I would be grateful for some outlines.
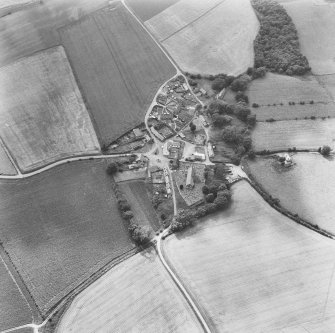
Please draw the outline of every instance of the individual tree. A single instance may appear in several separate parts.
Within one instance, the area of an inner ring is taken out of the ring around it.
[[[323,145],[325,146],[322,146],[321,150],[321,154],[324,156],[329,156],[331,151],[331,147],[327,145]]]
[[[127,220],[129,220],[133,218],[134,216],[133,212],[130,210],[126,210],[128,211],[122,212],[122,217]]]
[[[202,192],[205,196],[206,195],[209,193],[209,189],[207,185],[204,185],[202,188]]]
[[[189,126],[192,133],[194,134],[196,130],[196,126],[192,121]]]
[[[118,170],[118,167],[116,163],[114,162],[110,163],[107,167],[107,174],[111,175],[115,174]]]
[[[213,193],[210,193],[206,195],[206,202],[211,203],[214,201],[215,197]]]
[[[131,207],[129,203],[125,200],[119,202],[119,207],[122,212],[126,212],[126,211],[130,210]]]
[[[228,203],[228,201],[226,197],[224,196],[219,196],[219,195],[215,198],[214,203],[218,208],[222,208],[226,206]]]

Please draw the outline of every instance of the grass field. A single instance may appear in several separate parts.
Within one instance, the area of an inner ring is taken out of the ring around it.
[[[155,251],[151,249],[138,254],[118,265],[89,287],[75,299],[61,321],[56,333],[75,332],[124,332],[169,333],[186,332],[190,333],[203,332],[196,318],[188,304],[163,267],[158,258]]]
[[[335,289],[333,270],[335,257],[333,241],[296,224],[270,207],[247,182],[240,182],[233,186],[233,201],[230,208],[222,212],[212,215],[186,231],[167,238],[165,248],[166,256],[173,265],[183,282],[202,309],[210,324],[212,331],[229,333],[262,332],[280,333],[297,332],[330,332],[334,331]],[[303,330],[314,325],[314,330]]]
[[[90,153],[96,153],[100,150],[98,141],[81,95],[79,91],[64,51],[61,46],[44,51],[23,59],[0,69],[0,80],[2,88],[0,92],[0,135],[21,170],[25,172],[65,157]]]
[[[134,216],[135,221],[137,221],[139,225],[151,227],[155,231],[159,229],[160,227],[159,219],[154,209],[150,199],[147,192],[146,185],[144,181],[131,181],[127,182],[123,182],[118,185],[122,193],[124,193],[131,206]]]
[[[335,234],[335,223],[334,219],[335,209],[332,199],[333,185],[335,181],[335,163],[333,159],[327,159],[318,154],[298,153],[292,157],[295,164],[292,168],[280,168],[277,162],[272,158],[257,158],[254,162],[248,161],[250,171],[255,178],[269,194],[279,199],[282,206],[292,212],[297,213],[307,221],[318,225],[322,228],[334,234]]]
[[[0,145],[0,174],[11,175],[16,175],[17,173],[17,172],[14,166],[8,156],[5,150],[1,144]]]
[[[224,73],[237,75],[245,71],[248,67],[253,65],[254,59],[253,41],[258,32],[259,24],[249,0],[209,0],[203,1],[181,0],[145,23],[148,28],[167,50],[181,68],[182,70],[194,73],[217,74]]]
[[[167,58],[144,29],[140,25],[132,15],[120,4],[116,4],[115,8],[101,10],[72,25],[60,30],[62,41],[86,99],[100,139],[103,144],[108,144],[126,132],[143,122],[146,111],[158,89],[166,80],[175,74],[175,69]]]
[[[317,0],[313,1],[307,0],[298,0],[296,1],[283,2],[283,5],[293,20],[298,32],[301,49],[301,52],[307,57],[313,73],[318,74],[331,74],[335,73],[335,45],[334,41],[335,27],[335,19],[334,21],[335,8],[334,4],[323,0]]]
[[[323,85],[328,92],[329,92],[332,97],[332,98],[335,103],[335,74],[333,75],[327,75],[317,76],[317,80],[319,81],[321,85]]]
[[[321,86],[316,78],[312,76],[307,76],[303,78],[293,77],[268,73],[265,78],[254,80],[250,85],[247,93],[249,97],[250,104],[256,103],[261,106],[253,109],[257,116],[257,120],[263,121],[267,119],[273,118],[277,120],[300,119],[306,117],[310,118],[312,116],[320,117],[335,116],[335,106],[331,94],[322,86]],[[289,102],[294,102],[296,105],[289,105]],[[304,102],[304,105],[300,105],[299,102]],[[311,100],[315,104],[309,104]]]
[[[40,309],[44,313],[69,291],[87,277],[112,259],[124,253],[134,247],[129,238],[127,229],[119,213],[109,178],[105,171],[106,165],[103,160],[73,162],[57,167],[30,178],[19,180],[0,180],[0,238]]]
[[[0,279],[1,283],[0,292],[0,330],[3,331],[10,328],[28,324],[32,322],[32,314],[28,304],[20,292],[17,286],[8,271],[1,257],[0,258]]]
[[[335,134],[335,119],[328,119],[324,120],[318,119],[316,120],[303,120],[279,121],[271,123],[263,122],[258,122],[252,133],[253,146],[256,151],[267,149],[273,150],[284,149],[295,147],[299,149],[305,149],[318,148],[323,145],[327,145],[334,146]]]

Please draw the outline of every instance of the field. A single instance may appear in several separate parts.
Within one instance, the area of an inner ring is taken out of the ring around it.
[[[148,194],[144,181],[131,181],[127,182],[119,183],[119,187],[122,193],[124,193],[131,206],[134,216],[135,221],[137,221],[139,225],[152,227],[151,228],[156,231],[160,228],[159,219],[154,209]]]
[[[108,262],[134,247],[129,238],[127,229],[119,213],[109,178],[105,171],[106,165],[103,160],[73,162],[57,167],[30,178],[15,180],[0,180],[0,238],[40,309],[44,313],[68,292],[80,283],[84,279]]]
[[[272,123],[262,122],[258,122],[252,133],[253,146],[256,151],[267,149],[272,150],[286,149],[294,147],[301,149],[316,149],[323,145],[327,145],[334,146],[335,134],[335,119],[328,119],[324,120],[318,119],[317,120],[277,121]]]
[[[151,249],[136,255],[118,265],[85,290],[75,299],[62,319],[57,331],[58,333],[69,332],[139,332],[154,333],[158,332],[175,333],[190,333],[203,332],[196,318],[188,304],[163,267],[153,249]]]
[[[303,78],[293,77],[268,73],[266,77],[252,81],[247,93],[249,97],[250,104],[256,103],[261,106],[258,108],[253,108],[253,112],[257,115],[257,120],[262,121],[272,118],[279,120],[284,120],[307,117],[310,118],[311,116],[322,117],[335,116],[335,106],[331,94],[323,87],[319,83],[313,76],[308,76]],[[294,102],[296,105],[289,105],[289,102]],[[311,100],[315,104],[309,104]],[[304,105],[298,104],[304,101]]]
[[[318,74],[331,74],[335,73],[335,61],[334,57],[335,53],[335,45],[334,41],[335,27],[335,19],[334,21],[335,8],[334,3],[330,3],[323,0],[317,0],[313,1],[309,0],[296,0],[298,1],[283,2],[283,5],[293,20],[298,32],[301,49],[301,51],[308,59],[313,73]]]
[[[99,144],[91,122],[64,51],[62,47],[56,47],[23,59],[0,69],[0,80],[2,87],[0,94],[0,135],[21,170],[25,172],[39,167],[65,157],[99,152]]]
[[[0,145],[0,174],[11,175],[16,175],[17,173],[17,172],[14,166],[10,160],[5,150],[1,144]]]
[[[253,65],[254,59],[253,42],[258,32],[259,24],[255,14],[248,0],[209,0],[203,1],[181,0],[145,23],[148,28],[167,50],[182,70],[194,73],[214,74],[223,73],[236,75],[245,71],[248,67]]]
[[[0,279],[1,283],[0,294],[0,330],[2,331],[6,329],[31,323],[32,321],[32,314],[28,304],[20,292],[17,286],[11,276],[8,272],[6,267],[1,257],[0,258]]]
[[[292,168],[280,168],[277,162],[272,158],[258,158],[253,162],[248,162],[249,167],[252,174],[265,190],[274,197],[279,199],[282,206],[292,212],[297,213],[307,221],[318,225],[322,228],[334,234],[335,234],[335,223],[334,219],[335,209],[332,199],[333,186],[335,179],[335,162],[331,159],[327,159],[318,154],[298,153],[292,157],[295,164]]]
[[[317,76],[317,78],[321,85],[323,85],[328,92],[329,92],[332,97],[332,98],[335,103],[335,74],[333,75],[327,75]]]
[[[2,0],[0,3],[0,17],[6,15],[13,13],[17,11],[26,9],[30,6],[37,5],[42,1],[40,0]]]
[[[116,4],[115,8],[101,10],[72,25],[66,27],[60,30],[62,42],[66,50],[75,73],[87,101],[101,143],[107,145],[129,130],[143,122],[144,116],[158,89],[166,80],[175,74],[175,69],[167,58],[144,29],[140,25],[132,15],[120,4]]]
[[[167,238],[165,248],[166,256],[175,268],[183,282],[202,309],[213,331],[229,333],[260,332],[308,332],[315,333],[334,331],[335,287],[333,274],[335,254],[333,241],[296,224],[274,210],[245,182],[240,182],[233,186],[233,201],[229,209],[211,216],[184,232]]]

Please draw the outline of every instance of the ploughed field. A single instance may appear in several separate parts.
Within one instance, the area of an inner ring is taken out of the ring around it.
[[[94,154],[99,152],[100,147],[92,124],[65,53],[63,47],[55,47],[20,60],[10,65],[0,68],[0,80],[2,88],[0,92],[0,134],[3,141],[21,170],[26,172],[63,158],[75,155]]]
[[[2,258],[0,256],[0,279],[1,283],[0,292],[0,330],[3,331],[7,329],[23,325],[32,323],[32,313],[26,301],[21,293],[12,277],[8,271]]]
[[[327,145],[334,146],[335,134],[335,118],[322,120],[321,119],[311,120],[298,120],[278,121],[270,123],[266,122],[258,122],[252,133],[253,146],[256,151],[260,151],[265,149],[274,150],[286,150],[289,148],[295,147],[298,149],[316,149],[323,145]]]
[[[73,24],[60,29],[61,41],[65,48],[78,81],[84,95],[98,135],[102,144],[107,145],[126,132],[143,122],[146,111],[158,89],[164,82],[175,74],[175,68],[155,42],[123,5],[119,3],[99,11]]]
[[[44,313],[54,305],[64,296],[86,278],[113,259],[123,254],[134,247],[129,237],[127,229],[119,213],[116,200],[111,185],[110,180],[105,171],[107,164],[101,160],[71,162],[44,172],[33,177],[17,180],[0,180],[0,238],[5,248],[22,277],[42,313]]]
[[[301,217],[311,223],[316,224],[321,228],[335,234],[335,221],[334,219],[335,211],[333,195],[334,191],[335,173],[335,163],[332,158],[327,159],[318,154],[299,153],[292,156],[294,164],[292,167],[281,167],[274,157],[258,157],[253,161],[248,161],[248,165],[251,173],[259,184],[272,196],[279,199],[282,206],[293,213],[297,213]]]
[[[57,333],[74,332],[138,332],[155,333],[159,332],[170,333],[192,333],[203,332],[192,310],[160,262],[155,252],[152,248],[134,256],[115,267],[77,296],[63,317],[57,329]]]
[[[204,0],[200,1],[188,0],[181,0],[145,22],[146,25],[155,37],[166,49],[182,70],[194,73],[214,74],[223,73],[236,75],[240,74],[253,65],[254,59],[253,41],[258,32],[259,24],[249,0]]]
[[[191,293],[207,319],[213,331],[229,333],[227,332],[301,332],[306,331],[316,333],[334,331],[335,286],[332,282],[335,256],[333,241],[297,224],[271,208],[247,182],[242,181],[232,186],[233,198],[231,206],[226,210],[210,216],[198,222],[195,226],[180,233],[169,237],[164,241],[165,255],[174,268],[185,286]]]

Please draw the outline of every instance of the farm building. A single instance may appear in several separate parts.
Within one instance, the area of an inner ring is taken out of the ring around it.
[[[203,126],[208,127],[209,125],[207,121],[206,120],[203,115],[200,115],[199,118],[203,125]]]
[[[209,158],[214,157],[214,152],[212,144],[209,142],[208,143],[207,147],[208,153]]]
[[[193,176],[194,176],[193,172],[193,168],[191,165],[188,169],[187,173],[186,182],[186,188],[189,189],[193,189],[194,185],[194,180]]]

